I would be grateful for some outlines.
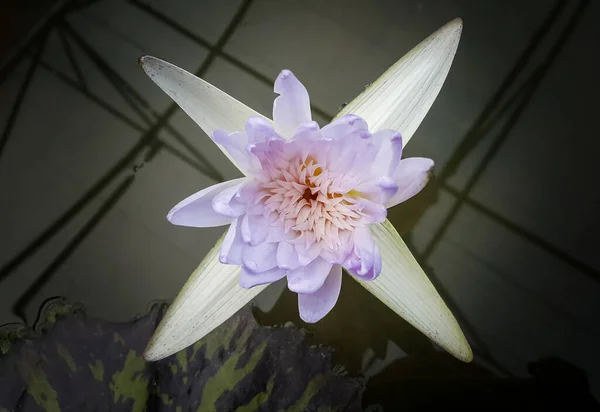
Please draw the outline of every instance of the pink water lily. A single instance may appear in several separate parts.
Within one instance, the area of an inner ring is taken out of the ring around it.
[[[289,70],[283,70],[275,81],[274,91],[281,95],[275,99],[273,110],[274,125],[260,116],[248,118],[243,131],[215,130],[211,138],[223,147],[241,168],[247,177],[215,185],[199,192],[182,201],[167,215],[170,222],[180,225],[200,227],[231,224],[221,247],[220,259],[222,263],[241,266],[240,286],[247,288],[276,281],[286,276],[289,289],[299,294],[300,317],[307,322],[317,322],[332,309],[340,293],[343,266],[350,274],[366,280],[373,280],[379,275],[382,265],[379,248],[372,238],[368,225],[383,222],[387,214],[387,209],[413,196],[426,184],[433,162],[429,159],[415,158],[401,160],[402,140],[400,133],[392,130],[381,130],[371,135],[365,120],[353,114],[345,115],[322,128],[312,120],[307,89]]]
[[[275,81],[276,98],[273,107],[273,122],[211,85],[175,66],[153,57],[142,57],[141,64],[150,77],[190,115],[246,176],[206,188],[180,202],[168,213],[168,220],[177,225],[200,227],[229,225],[229,229],[192,276],[169,310],[148,346],[144,357],[152,361],[170,355],[203,337],[271,283],[286,276],[289,289],[297,293],[300,316],[306,323],[321,320],[334,306],[342,289],[342,267],[383,302],[459,359],[469,361],[473,355],[457,323],[386,217],[387,209],[412,197],[426,185],[433,165],[433,160],[421,158],[401,159],[402,149],[431,106],[449,70],[460,36],[462,22],[455,20],[436,32],[397,63],[339,114],[331,123],[321,128],[311,117],[309,93],[291,71],[283,70]]]

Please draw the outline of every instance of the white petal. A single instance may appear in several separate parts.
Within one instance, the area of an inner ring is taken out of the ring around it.
[[[205,336],[234,314],[268,286],[266,285],[257,286],[250,289],[245,289],[239,286],[239,275],[241,270],[239,266],[221,264],[218,260],[219,251],[223,238],[221,238],[190,277],[168,310],[151,339],[144,353],[144,358],[149,361],[156,361],[169,356],[191,345]]]
[[[395,312],[458,359],[469,363],[473,357],[471,349],[458,323],[448,308],[391,223],[387,220],[380,224],[375,224],[370,226],[374,240],[379,245],[383,263],[382,273],[373,281],[365,281],[352,277]]]
[[[247,120],[252,116],[263,116],[211,84],[176,66],[152,56],[142,56],[139,61],[141,66],[151,79],[177,103],[201,128],[210,137],[215,130],[221,129],[230,132],[243,131]],[[228,153],[219,146],[231,161],[236,164]]]
[[[362,93],[338,113],[337,118],[350,113],[360,116],[366,120],[372,133],[384,129],[398,130],[402,134],[404,146],[409,141],[431,107],[441,88],[447,75],[457,49],[462,29],[462,20],[456,19],[441,28],[419,44],[384,73]]]
[[[188,197],[180,202],[168,213],[167,218],[170,222],[176,225],[195,227],[212,227],[225,225],[231,223],[233,218],[225,216],[216,212],[213,208],[213,199],[229,188],[236,187],[244,182],[246,178],[240,178],[213,185]]]

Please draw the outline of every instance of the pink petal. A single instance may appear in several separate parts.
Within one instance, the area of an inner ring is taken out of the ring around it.
[[[368,199],[376,203],[384,204],[397,193],[398,187],[395,181],[385,175],[377,179],[377,181],[359,185],[355,190]]]
[[[324,138],[333,140],[345,138],[358,135],[363,132],[368,132],[368,126],[365,120],[358,116],[350,114],[341,117],[335,120],[321,129],[321,133]]]
[[[242,255],[245,244],[242,239],[240,228],[240,223],[241,217],[233,220],[225,236],[219,255],[219,261],[224,264],[229,264],[242,265]]]
[[[393,130],[383,130],[373,134],[373,141],[377,148],[377,154],[373,162],[371,172],[374,178],[378,178],[382,176],[391,176],[396,169],[401,158],[402,152],[402,138],[400,134]]]
[[[248,270],[244,267],[242,267],[240,278],[240,286],[244,288],[250,288],[254,286],[271,283],[276,281],[282,278],[286,275],[285,269],[275,268],[262,272],[258,273],[254,273]]]
[[[288,288],[292,291],[298,293],[312,293],[317,291],[324,283],[332,267],[332,264],[319,257],[306,266],[301,266],[294,270],[287,273]]]
[[[340,265],[344,263],[350,252],[352,252],[354,243],[353,233],[347,230],[345,230],[339,233],[340,244],[335,248],[331,248],[323,247],[320,253],[320,257],[321,257],[334,265]]]
[[[297,126],[293,133],[292,140],[310,140],[312,141],[320,139],[321,137],[320,129],[318,123],[313,121],[309,121],[311,122],[306,122],[301,124]]]
[[[212,207],[215,212],[223,216],[231,218],[235,218],[245,213],[246,209],[246,205],[238,201],[239,198],[238,193],[242,188],[242,187],[245,182],[238,183],[238,185],[229,187],[223,190],[212,199]]]
[[[213,209],[213,199],[222,192],[233,187],[237,187],[245,182],[246,178],[241,178],[217,184],[204,189],[192,195],[180,202],[168,213],[167,218],[170,222],[176,225],[196,227],[213,227],[225,225],[231,223],[233,218],[232,216],[225,216],[218,213]]]
[[[308,93],[306,89],[303,85],[294,75],[290,70],[283,70],[276,79],[274,87],[274,91],[281,95],[275,99],[273,109],[273,118],[275,126],[275,130],[285,138],[291,138],[296,127],[302,123],[311,121],[310,101]]]
[[[247,150],[248,138],[244,132],[235,132],[230,134],[223,130],[216,130],[212,133],[211,137],[214,142],[221,145],[243,172],[249,174],[252,172],[259,171],[261,168],[260,163],[254,154]]]
[[[373,280],[380,274],[382,263],[381,257],[378,245],[374,242],[370,231],[367,226],[362,228],[357,228],[354,232],[354,249],[352,254],[348,257],[344,263],[344,267],[353,275],[365,280]]]
[[[271,243],[277,243],[283,241],[292,241],[297,240],[298,236],[295,231],[291,231],[285,232],[283,224],[277,222],[268,227],[268,233],[266,242]]]
[[[372,135],[368,132],[366,123],[361,118],[351,115],[347,115],[337,120],[320,130],[324,138],[333,139],[329,144],[329,149],[327,155],[327,162],[331,171],[343,174],[351,174],[355,175],[366,169],[370,170],[373,166],[373,162],[377,152],[377,147],[373,144]]]
[[[301,265],[305,266],[312,262],[321,252],[321,248],[319,244],[314,243],[307,248],[303,243],[295,244],[295,248]],[[290,243],[299,242],[304,242],[302,234],[298,239]]]
[[[273,128],[272,124],[264,118],[259,116],[253,116],[248,119],[245,126],[247,140],[249,144],[258,143],[263,143],[270,140],[277,139],[281,139],[281,137],[277,134]]]
[[[300,266],[300,262],[295,247],[287,242],[283,241],[278,244],[277,255],[277,266],[283,269],[292,270],[296,269]]]
[[[361,210],[367,220],[369,224],[383,222],[387,216],[387,210],[385,206],[379,203],[374,202],[364,198],[360,198],[358,204],[361,208]]]
[[[358,176],[365,177],[371,174],[375,163],[375,159],[377,155],[378,149],[373,143],[370,134],[363,134],[360,142],[354,143],[354,149],[357,153],[353,165],[348,169],[348,173],[354,176]]]
[[[255,246],[249,245],[245,245],[243,249],[242,258],[244,266],[249,270],[255,273],[263,272],[274,268],[277,264],[277,244],[273,243],[263,243]]]
[[[337,265],[331,268],[326,280],[321,288],[315,292],[310,294],[298,294],[299,313],[302,320],[308,323],[314,323],[320,320],[329,313],[337,301],[341,290],[342,274],[341,266]]]
[[[407,200],[420,192],[429,180],[434,166],[433,160],[425,158],[408,158],[400,161],[398,167],[392,177],[398,186],[398,191],[391,199],[386,202],[385,206],[389,208]]]
[[[245,242],[251,245],[257,245],[266,241],[269,229],[268,223],[263,215],[251,215],[247,213],[243,218],[241,226],[242,237]]]
[[[237,201],[246,204],[253,202],[256,198],[256,197],[260,195],[260,183],[256,180],[248,179],[243,186],[238,192],[236,196]]]

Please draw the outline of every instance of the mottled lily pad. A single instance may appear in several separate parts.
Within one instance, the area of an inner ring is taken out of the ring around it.
[[[305,332],[292,327],[270,328],[257,325],[250,308],[244,308],[203,340],[171,357],[155,363],[148,363],[142,357],[142,352],[166,308],[164,303],[154,305],[147,315],[126,323],[112,323],[87,316],[85,311],[62,300],[55,300],[45,305],[34,329],[10,325],[0,328],[0,411],[304,411],[359,411],[363,385],[357,380],[331,372],[331,349],[307,345]]]

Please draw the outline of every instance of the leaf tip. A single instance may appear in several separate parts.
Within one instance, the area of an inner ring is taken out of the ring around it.
[[[152,56],[147,55],[143,55],[138,58],[138,64],[143,68],[148,65],[148,61],[154,59]]]
[[[469,363],[473,361],[474,355],[473,357],[473,352],[468,342],[465,340],[459,352],[456,352],[452,354],[459,360],[465,363]]]
[[[444,26],[440,29],[440,31],[447,32],[454,37],[460,38],[462,33],[463,27],[463,20],[458,17],[453,20],[449,22]]]
[[[462,29],[463,25],[463,21],[462,18],[458,17],[457,17],[447,24],[454,26],[454,27]]]
[[[153,335],[143,352],[142,357],[143,359],[148,362],[152,362],[160,360],[162,357],[158,355],[155,349],[155,340]]]
[[[138,63],[143,70],[151,77],[153,76],[149,73],[154,69],[161,69],[167,63],[160,59],[153,56],[148,55],[144,55],[138,58]]]

